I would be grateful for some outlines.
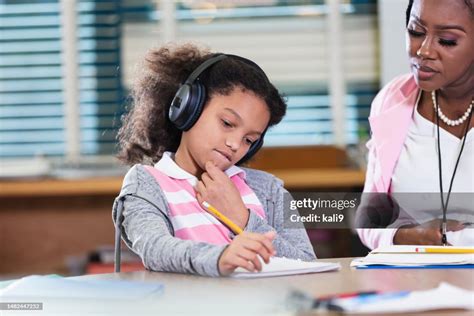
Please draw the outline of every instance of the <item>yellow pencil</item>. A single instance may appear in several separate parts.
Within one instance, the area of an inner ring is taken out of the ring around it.
[[[426,247],[428,248],[416,248],[415,251],[421,253],[462,253],[466,254],[470,253],[474,253],[474,248],[464,248],[448,247],[432,248]]]
[[[205,200],[202,204],[207,210],[229,228],[237,235],[243,232],[243,230],[237,225],[211,205],[207,202]]]

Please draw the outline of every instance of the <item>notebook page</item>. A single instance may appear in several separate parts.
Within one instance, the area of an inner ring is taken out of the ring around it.
[[[456,264],[474,264],[474,254],[370,254],[364,258],[363,262],[367,263],[378,264],[405,265],[438,265],[447,264],[451,265]]]
[[[269,264],[262,263],[262,271],[258,272],[249,272],[242,268],[236,269],[234,273],[230,275],[230,277],[237,278],[254,278],[278,276],[312,273],[331,271],[340,269],[340,264],[338,263],[315,261],[309,262],[281,257],[272,257]]]

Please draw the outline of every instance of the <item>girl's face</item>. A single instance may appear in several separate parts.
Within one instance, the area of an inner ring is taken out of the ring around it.
[[[205,169],[206,162],[210,161],[223,171],[235,164],[247,153],[252,143],[258,140],[268,125],[270,118],[270,113],[265,101],[248,91],[238,88],[234,88],[229,95],[215,95],[210,98],[197,122],[189,131],[183,133],[181,142],[178,149],[179,157],[178,163],[185,164],[182,168],[195,175],[200,175]]]
[[[463,0],[415,0],[412,8],[407,30],[406,42],[412,71],[419,87],[426,91],[432,91],[437,89],[462,85],[473,86],[474,56],[474,21],[471,16],[470,11]]]

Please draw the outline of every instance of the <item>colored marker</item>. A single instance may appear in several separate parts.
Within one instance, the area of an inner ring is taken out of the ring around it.
[[[427,248],[423,247],[424,248],[415,248],[416,253],[438,253],[459,254],[463,254],[474,253],[474,248],[464,248],[448,247],[432,248],[426,247]]]

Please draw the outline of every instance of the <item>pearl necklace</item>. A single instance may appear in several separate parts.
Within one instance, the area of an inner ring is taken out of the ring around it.
[[[463,123],[464,123],[469,116],[470,112],[471,112],[474,105],[474,100],[472,100],[468,108],[464,114],[458,119],[456,120],[452,120],[447,117],[443,112],[442,114],[441,108],[438,106],[436,98],[436,93],[434,89],[431,93],[432,100],[435,111],[440,119],[449,126],[457,126]]]

